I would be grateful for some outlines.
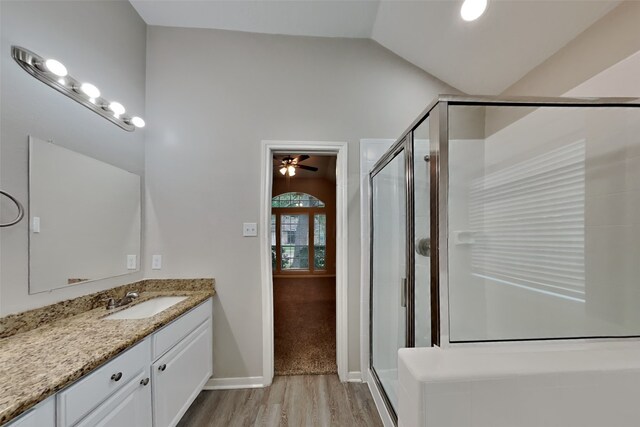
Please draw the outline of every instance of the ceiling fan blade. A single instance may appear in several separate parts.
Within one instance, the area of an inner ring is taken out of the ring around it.
[[[310,156],[308,155],[298,155],[294,160],[298,163],[299,163],[306,160],[310,158]]]
[[[319,170],[317,169],[319,168],[315,167],[309,166],[297,164],[297,168],[305,170],[314,171],[314,172]]]

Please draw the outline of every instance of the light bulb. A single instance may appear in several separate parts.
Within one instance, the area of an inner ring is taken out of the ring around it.
[[[487,7],[487,0],[465,0],[461,8],[460,13],[463,20],[468,21],[473,21],[479,18],[485,11]]]
[[[138,128],[142,128],[145,126],[145,122],[142,118],[135,116],[131,118],[131,123]]]
[[[295,167],[290,165],[290,166],[287,167],[287,170],[289,174],[289,176],[295,176],[296,170],[295,172]]]
[[[54,59],[47,59],[44,64],[47,70],[53,74],[59,77],[65,77],[67,74],[67,70],[65,66],[60,62]]]
[[[282,175],[286,175],[287,171],[287,167],[283,166],[279,169],[279,171]]]
[[[109,105],[109,109],[113,112],[115,117],[117,118],[121,115],[126,111],[124,106],[121,104],[117,102],[111,102]]]
[[[96,98],[100,97],[100,91],[97,87],[92,84],[88,83],[82,83],[81,87],[80,85],[80,90],[94,102]]]

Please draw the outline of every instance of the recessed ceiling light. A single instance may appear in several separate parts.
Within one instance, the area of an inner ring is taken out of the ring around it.
[[[461,7],[460,14],[463,20],[468,21],[473,21],[479,18],[485,11],[487,7],[487,0],[465,0]]]

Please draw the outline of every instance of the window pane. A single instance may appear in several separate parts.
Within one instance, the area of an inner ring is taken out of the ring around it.
[[[281,257],[282,255],[281,266],[282,270],[309,270],[309,216],[306,214],[285,214],[280,216],[281,238]]]
[[[314,214],[314,268],[317,270],[326,270],[326,214]]]
[[[276,196],[272,198],[272,207],[288,208],[293,207],[325,207],[325,203],[311,195],[304,193],[300,193],[292,192],[290,193],[286,193]]]

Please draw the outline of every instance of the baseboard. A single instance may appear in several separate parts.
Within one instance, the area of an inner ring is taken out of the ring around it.
[[[239,389],[261,388],[265,387],[264,377],[261,376],[257,377],[243,377],[221,378],[212,378],[206,383],[203,389],[206,390],[216,390]]]
[[[359,371],[349,371],[347,375],[347,382],[363,382],[362,373]]]

